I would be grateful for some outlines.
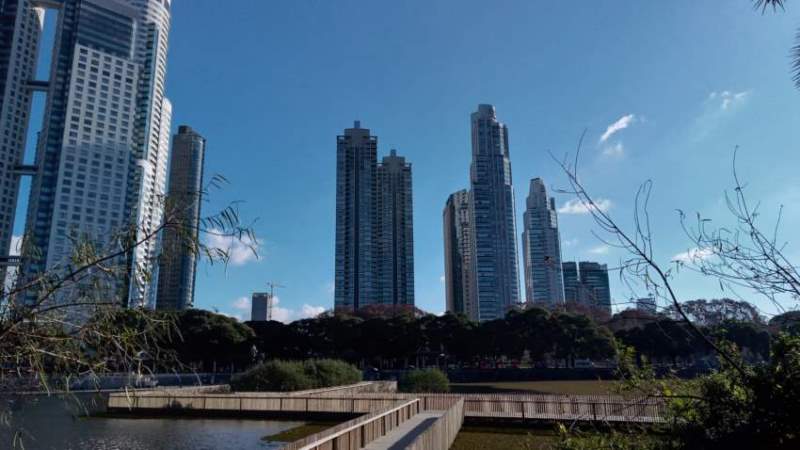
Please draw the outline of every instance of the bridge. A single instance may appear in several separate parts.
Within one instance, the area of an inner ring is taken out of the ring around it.
[[[316,434],[285,445],[286,450],[346,449],[351,450],[405,449],[428,450],[449,448],[462,425],[464,418],[487,418],[502,420],[533,422],[550,421],[657,424],[665,419],[666,407],[661,401],[651,398],[632,398],[609,395],[576,396],[572,395],[506,394],[470,394],[396,393],[396,382],[366,382],[335,388],[283,393],[275,392],[226,392],[227,385],[194,389],[176,389],[141,391],[111,394],[107,407],[110,413],[119,411],[149,414],[160,412],[197,412],[205,414],[293,414],[332,413],[348,415],[355,418]]]

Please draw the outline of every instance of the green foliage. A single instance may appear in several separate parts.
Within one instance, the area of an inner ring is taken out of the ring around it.
[[[330,360],[321,360],[291,361],[272,360],[258,365],[241,374],[235,375],[231,381],[231,388],[236,391],[291,391],[312,389],[357,383],[361,381],[361,372],[353,366],[342,361]]]
[[[429,392],[449,392],[450,388],[448,379],[445,373],[438,369],[433,368],[414,370],[407,373],[400,379],[399,387],[402,392],[414,392],[418,393]]]
[[[559,440],[550,447],[554,450],[595,450],[599,449],[616,450],[657,450],[662,448],[663,442],[651,435],[646,434],[638,430],[618,430],[614,429],[588,432],[569,430],[563,425],[558,424]]]

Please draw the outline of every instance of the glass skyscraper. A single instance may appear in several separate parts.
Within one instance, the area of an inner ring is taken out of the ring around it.
[[[583,261],[579,263],[568,262],[562,263],[564,280],[565,302],[570,303],[576,303],[591,308],[611,313],[610,285],[607,265],[594,262],[587,262]]]
[[[177,225],[164,230],[158,275],[156,308],[164,310],[180,310],[191,308],[193,304],[197,255],[193,247],[199,235],[204,158],[206,147],[206,139],[188,126],[180,126],[173,140],[169,180],[169,187],[166,216]]]
[[[548,307],[564,303],[564,282],[562,276],[562,272],[560,242],[555,201],[552,197],[548,198],[546,188],[541,178],[531,179],[529,194],[526,201],[526,210],[524,214],[523,249],[524,254],[526,297],[527,301],[542,306]]]
[[[466,315],[472,318],[477,318],[477,304],[473,296],[474,289],[473,276],[471,263],[473,247],[471,237],[471,226],[472,216],[469,204],[469,190],[461,190],[450,195],[447,201],[443,212],[445,264],[445,286],[447,311]]]
[[[508,308],[519,302],[519,277],[517,257],[515,210],[507,126],[497,120],[494,106],[481,104],[471,117],[472,150],[470,206],[472,214],[472,240],[475,250],[471,256],[476,288],[475,293],[478,305],[478,321],[490,320],[504,317]]]
[[[39,83],[35,80],[38,48],[43,26],[44,10],[36,7],[28,0],[0,0],[0,138],[0,219],[0,279],[5,279],[5,271],[6,265],[16,264],[15,258],[9,257],[18,197],[21,176],[28,170],[23,164],[33,91],[46,88],[46,84]]]
[[[414,305],[412,193],[411,166],[393,151],[379,166],[377,162],[377,137],[373,136],[356,121],[353,128],[346,129],[343,135],[337,137],[335,297],[335,308],[339,310],[354,310],[371,305]]]
[[[100,249],[107,249],[114,235],[132,225],[138,229],[136,240],[142,242],[122,264],[128,266],[127,286],[117,282],[118,276],[110,277],[107,294],[131,305],[151,306],[156,293],[150,277],[156,257],[157,241],[151,234],[161,223],[165,197],[171,115],[171,105],[164,95],[171,0],[64,0],[41,3],[59,10],[44,120],[37,147],[35,175],[32,184],[26,227],[31,246],[38,251],[24,255],[24,274],[30,277],[47,270],[56,270],[70,259],[72,239],[88,239]]]

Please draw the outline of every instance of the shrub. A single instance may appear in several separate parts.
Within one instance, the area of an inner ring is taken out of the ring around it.
[[[326,387],[344,385],[357,383],[362,380],[362,372],[354,366],[343,361],[330,359],[321,359],[319,360],[311,360],[304,363],[307,368],[307,373],[311,372],[319,387]]]
[[[361,372],[355,367],[342,361],[325,359],[323,360],[291,361],[272,360],[258,365],[241,374],[234,376],[230,382],[233,391],[293,391],[335,386],[356,383],[361,381]]]
[[[433,368],[431,369],[423,369],[410,371],[403,376],[400,381],[400,390],[403,392],[449,392],[449,381],[445,373],[438,369]]]

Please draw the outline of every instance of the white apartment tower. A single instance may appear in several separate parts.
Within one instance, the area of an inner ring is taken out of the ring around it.
[[[124,285],[113,279],[107,288],[123,303],[133,306],[151,306],[154,291],[151,273],[156,257],[157,239],[152,234],[162,221],[169,148],[171,105],[164,96],[171,0],[61,0],[42,3],[59,10],[43,126],[37,147],[35,171],[26,225],[31,246],[37,253],[23,255],[25,276],[57,269],[66,263],[72,251],[71,244],[75,238],[88,239],[100,248],[113,246],[112,237],[134,224],[139,230],[135,240],[145,242],[123,260],[121,266],[128,265],[129,284]]]

